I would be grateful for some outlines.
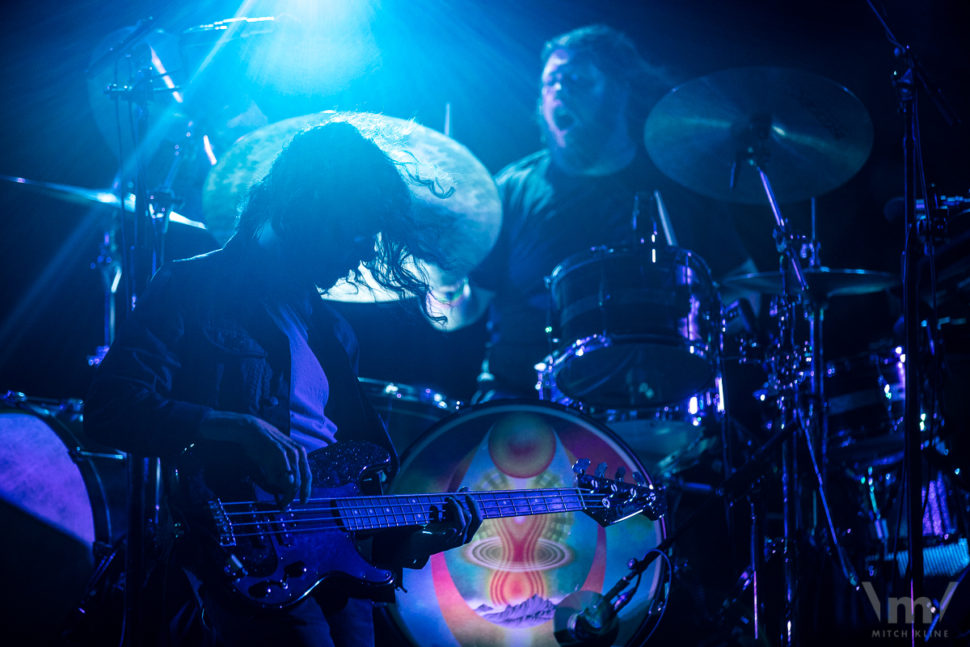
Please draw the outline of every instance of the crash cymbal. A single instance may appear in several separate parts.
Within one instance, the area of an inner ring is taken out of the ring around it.
[[[894,275],[888,273],[859,269],[834,269],[826,267],[810,267],[803,270],[810,291],[815,297],[825,297],[859,295],[878,292],[896,286],[899,281]],[[779,271],[747,274],[725,278],[721,284],[740,289],[770,294],[781,294],[783,289],[782,275]]]
[[[420,177],[435,178],[445,190],[453,188],[455,193],[444,199],[433,195],[428,187],[409,182],[417,219],[440,232],[441,252],[450,271],[446,273],[433,264],[419,260],[419,265],[428,272],[434,284],[443,285],[459,281],[484,259],[497,238],[501,222],[501,206],[495,184],[486,168],[467,148],[443,134],[411,121],[376,114],[327,111],[284,120],[259,129],[239,138],[207,175],[203,195],[203,204],[208,228],[222,241],[228,239],[234,228],[239,206],[253,183],[265,176],[276,157],[291,138],[306,128],[337,120],[350,122],[393,158],[414,167]],[[397,299],[396,295],[372,284],[361,286],[341,282],[323,296],[338,301],[371,302]]]
[[[865,106],[848,89],[829,79],[799,70],[773,67],[746,67],[720,71],[676,87],[656,104],[645,123],[645,147],[657,167],[669,177],[693,191],[716,199],[745,204],[767,204],[767,198],[754,163],[759,164],[768,177],[777,200],[782,203],[803,200],[826,193],[850,179],[867,160],[873,141],[873,126]]]
[[[119,197],[109,189],[94,189],[63,184],[38,181],[20,177],[0,175],[0,181],[11,183],[32,192],[66,202],[87,206],[104,205],[111,207],[118,207],[120,203]],[[205,225],[175,212],[171,212],[168,219],[172,222],[205,230]],[[126,208],[134,210],[135,197],[129,193],[126,200]]]

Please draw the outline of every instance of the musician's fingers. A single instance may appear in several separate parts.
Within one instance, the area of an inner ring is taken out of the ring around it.
[[[286,438],[285,451],[287,466],[285,493],[288,504],[296,498],[302,495],[304,484],[304,475],[302,463],[305,459],[305,451],[303,447],[294,441]]]
[[[301,445],[300,449],[299,460],[300,484],[300,498],[301,502],[306,503],[311,494],[312,480],[312,475],[306,450]]]
[[[450,531],[451,539],[456,546],[466,543],[471,536],[469,533],[470,524],[474,523],[474,514],[471,508],[456,496],[450,496],[446,498],[446,503],[449,510]],[[471,499],[467,495],[462,499]]]
[[[465,526],[464,539],[465,544],[471,540],[481,525],[482,521],[482,511],[476,499],[471,494],[466,494],[464,498],[467,507],[470,513],[470,522]]]

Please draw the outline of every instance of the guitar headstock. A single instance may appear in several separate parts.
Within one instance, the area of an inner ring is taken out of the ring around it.
[[[666,511],[666,506],[664,492],[662,486],[650,484],[639,472],[632,473],[633,483],[624,481],[626,470],[622,466],[617,469],[614,479],[606,478],[607,463],[601,463],[592,476],[585,471],[590,465],[589,459],[579,459],[572,468],[576,476],[577,487],[584,491],[584,500],[589,502],[584,511],[602,526],[607,526],[642,512],[651,520],[658,520]]]

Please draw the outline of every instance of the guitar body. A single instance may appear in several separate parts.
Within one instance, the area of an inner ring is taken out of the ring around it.
[[[318,586],[344,596],[392,599],[394,582],[392,572],[372,565],[358,550],[359,537],[342,523],[335,508],[312,508],[304,510],[297,500],[282,512],[273,497],[250,483],[243,487],[236,484],[228,498],[217,497],[220,493],[205,481],[205,473],[195,468],[191,473],[192,486],[183,488],[176,498],[178,508],[189,532],[187,537],[196,550],[195,567],[208,584],[220,587],[246,602],[265,609],[281,609],[297,603]],[[349,442],[335,444],[309,453],[313,482],[311,500],[353,497],[362,494],[362,483],[379,482],[379,474],[391,463],[387,454],[381,447],[367,443]],[[297,527],[296,520],[304,527],[308,519],[319,519],[311,533]]]

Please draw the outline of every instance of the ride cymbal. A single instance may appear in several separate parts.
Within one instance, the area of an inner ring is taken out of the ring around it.
[[[760,166],[768,177],[778,203],[792,202],[822,195],[849,180],[867,160],[873,143],[873,126],[865,106],[848,89],[829,79],[799,70],[774,67],[748,67],[723,70],[685,83],[673,89],[654,106],[644,126],[645,147],[657,167],[666,175],[691,190],[716,199],[745,204],[767,204],[767,198],[756,166]]]

